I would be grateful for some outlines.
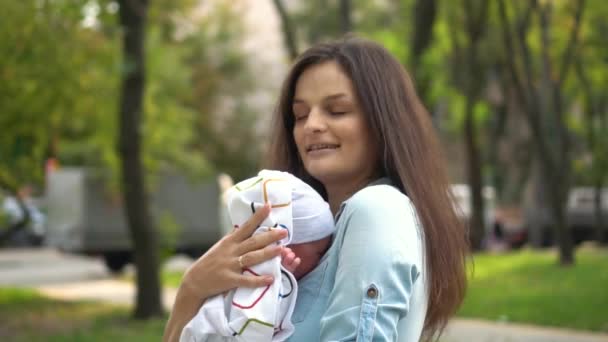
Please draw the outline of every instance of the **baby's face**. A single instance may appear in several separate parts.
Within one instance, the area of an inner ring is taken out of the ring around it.
[[[299,279],[314,269],[318,264],[321,258],[325,253],[331,244],[331,235],[327,237],[319,240],[298,244],[292,244],[288,246],[295,254],[295,255],[301,259],[301,263],[293,273],[296,279]]]

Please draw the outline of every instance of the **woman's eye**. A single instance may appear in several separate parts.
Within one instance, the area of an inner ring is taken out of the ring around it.
[[[333,105],[327,107],[327,111],[332,115],[342,115],[348,113],[350,109],[346,106],[342,105]]]
[[[295,117],[295,121],[300,121],[306,118],[308,116],[305,114],[295,114],[294,117]]]

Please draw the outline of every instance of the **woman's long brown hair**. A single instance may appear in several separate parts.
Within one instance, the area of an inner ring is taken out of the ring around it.
[[[294,120],[292,105],[296,83],[302,72],[311,66],[330,61],[338,63],[351,80],[360,104],[373,134],[378,142],[381,164],[377,166],[396,186],[412,200],[416,209],[424,232],[426,276],[429,295],[429,302],[422,336],[429,340],[440,335],[448,320],[460,306],[466,291],[466,257],[468,253],[467,233],[455,210],[440,146],[429,115],[416,93],[412,80],[397,60],[382,46],[366,40],[355,38],[347,38],[337,42],[312,46],[297,59],[284,83],[275,114],[271,145],[267,157],[268,167],[290,172],[302,178],[326,197],[324,186],[305,171],[297,150],[293,134]]]

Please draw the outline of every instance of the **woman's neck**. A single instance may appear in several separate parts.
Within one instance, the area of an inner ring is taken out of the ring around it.
[[[328,182],[323,184],[326,190],[331,211],[334,216],[336,215],[342,203],[349,198],[355,193],[363,188],[369,184],[373,179],[372,177],[367,177],[349,182]]]

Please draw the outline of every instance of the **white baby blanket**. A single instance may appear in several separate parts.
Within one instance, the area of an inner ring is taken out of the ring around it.
[[[273,284],[259,288],[238,288],[227,293],[209,298],[201,308],[198,313],[184,328],[179,342],[220,341],[285,341],[293,332],[294,328],[290,319],[293,311],[297,294],[297,284],[293,275],[281,266],[281,257],[276,257],[268,261],[245,269],[242,273],[273,275],[275,280]],[[291,240],[293,233],[292,199],[293,183],[290,179],[291,175],[283,172],[263,170],[258,175],[237,184],[228,191],[228,207],[232,223],[237,227],[249,219],[253,213],[267,203],[271,203],[271,211],[269,215],[253,235],[272,229],[285,229],[289,232],[287,238],[279,242],[286,246]]]

